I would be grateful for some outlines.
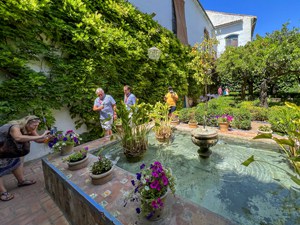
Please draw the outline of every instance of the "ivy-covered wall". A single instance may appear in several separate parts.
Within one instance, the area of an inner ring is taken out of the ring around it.
[[[46,125],[50,126],[54,121],[51,111],[65,105],[69,108],[72,117],[78,116],[80,119],[75,123],[79,128],[84,122],[90,131],[98,132],[98,113],[92,112],[92,107],[95,97],[95,88],[101,87],[115,98],[118,104],[123,98],[123,85],[128,84],[133,87],[133,91],[139,100],[151,103],[162,101],[168,86],[172,85],[178,94],[182,97],[188,93],[190,88],[195,87],[193,79],[188,73],[186,63],[189,59],[189,47],[183,46],[175,36],[169,31],[153,21],[150,15],[143,14],[135,9],[131,4],[123,0],[2,0],[0,4],[0,74],[4,75],[6,79],[0,85],[0,125],[5,122],[31,113],[46,118]],[[158,47],[163,53],[159,61],[150,60],[147,55],[147,50],[153,46]],[[37,72],[28,67],[34,60],[35,64],[47,65],[48,71]]]

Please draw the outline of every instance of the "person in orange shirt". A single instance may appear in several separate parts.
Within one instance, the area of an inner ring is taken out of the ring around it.
[[[172,87],[170,85],[168,88],[168,93],[164,96],[164,100],[165,100],[169,107],[169,117],[171,117],[173,112],[176,110],[176,103],[178,100],[178,95],[174,92]]]

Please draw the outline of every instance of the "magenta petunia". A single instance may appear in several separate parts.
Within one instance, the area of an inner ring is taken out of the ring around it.
[[[169,183],[168,179],[165,175],[161,177],[163,178],[162,179],[164,186],[167,186]]]
[[[155,189],[156,189],[159,184],[160,183],[156,180],[155,180],[150,184],[150,188]]]

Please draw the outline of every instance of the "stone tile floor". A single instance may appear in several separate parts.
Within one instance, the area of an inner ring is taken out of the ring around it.
[[[6,202],[0,201],[0,225],[7,225],[66,225],[70,224],[66,218],[45,190],[41,160],[38,159],[25,163],[25,177],[28,179],[36,179],[37,183],[31,186],[18,188],[17,183],[12,174],[8,175],[4,177],[4,181],[9,191],[16,196],[13,200]],[[189,217],[189,221],[185,220],[186,217],[181,217],[176,221],[170,220],[168,224],[231,224],[225,221],[225,222],[215,215],[211,215],[209,211],[204,214],[192,214],[192,217]],[[237,130],[233,130],[219,134],[226,136],[232,136],[249,139],[253,138],[257,133],[257,128],[263,123],[257,122],[252,122],[252,129],[248,131]],[[178,206],[174,208],[173,207],[174,215],[184,211],[185,206],[182,204],[175,204]],[[89,143],[89,148],[92,149],[100,144],[98,142],[108,142],[108,140],[99,140],[101,139]],[[192,130],[184,124],[179,126],[185,130]],[[210,215],[209,220],[203,220],[204,216],[209,214]]]

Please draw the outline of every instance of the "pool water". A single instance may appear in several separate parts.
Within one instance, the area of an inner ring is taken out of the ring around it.
[[[200,159],[197,152],[198,147],[192,143],[190,133],[175,132],[174,140],[170,143],[159,143],[155,138],[153,133],[149,137],[149,147],[142,161],[135,163],[129,163],[124,156],[120,143],[115,144],[104,149],[102,153],[114,161],[120,167],[130,172],[135,173],[140,171],[139,166],[143,163],[147,165],[155,161],[160,161],[165,167],[170,167],[177,181],[176,188],[176,194],[229,219],[238,224],[247,225],[284,225],[291,225],[300,224],[300,188],[287,176],[285,172],[273,166],[263,163],[255,162],[246,167],[240,164],[252,155],[256,158],[270,162],[292,173],[293,172],[281,153],[279,153],[277,146],[272,144],[253,142],[235,139],[220,139],[216,146],[212,147],[212,155],[207,159]]]

